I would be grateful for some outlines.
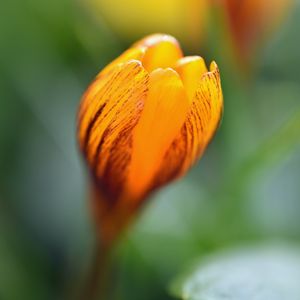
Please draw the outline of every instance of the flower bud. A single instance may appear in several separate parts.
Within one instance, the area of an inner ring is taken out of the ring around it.
[[[225,17],[228,21],[229,26],[236,53],[241,62],[248,67],[252,59],[256,56],[256,51],[259,47],[261,43],[281,22],[293,2],[292,0],[215,0],[222,8],[225,14]]]
[[[104,240],[113,240],[132,217],[151,192],[175,179],[184,175],[201,156],[215,132],[221,118],[223,107],[223,100],[218,66],[213,61],[208,71],[203,59],[198,56],[184,57],[177,41],[169,35],[155,34],[138,42],[100,72],[83,95],[78,115],[78,140],[93,179],[94,193],[94,211]]]

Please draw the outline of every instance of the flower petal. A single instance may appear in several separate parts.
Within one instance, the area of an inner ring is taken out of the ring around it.
[[[150,72],[158,68],[165,68],[174,66],[177,60],[181,58],[183,55],[181,50],[179,44],[175,38],[171,36],[162,34],[156,34],[148,37],[136,43],[133,47],[146,47],[145,55],[143,56],[142,61],[143,65],[148,72]]]
[[[210,141],[217,128],[221,118],[223,110],[223,98],[219,70],[215,62],[212,62],[210,68],[210,72],[205,73],[202,77],[199,85],[194,96],[193,101],[186,119],[184,130],[187,143],[187,153],[185,165],[183,171],[192,165],[201,155]]]
[[[128,177],[126,190],[128,197],[134,200],[138,200],[147,194],[152,185],[157,171],[159,170],[165,155],[183,125],[189,106],[188,100],[181,80],[177,73],[171,69],[158,69],[150,74],[149,87],[148,95],[139,121],[133,132],[133,140],[132,155]]]
[[[207,144],[209,143],[219,125],[223,112],[223,97],[221,85],[220,73],[217,64],[213,61],[210,65],[210,71],[204,75],[200,84],[200,88],[196,92],[196,99],[201,99],[199,98],[205,99],[210,107],[210,114],[209,118],[208,125],[205,132],[206,133],[205,142]]]
[[[89,164],[94,176],[102,183],[107,197],[116,199],[121,190],[121,186],[123,182],[131,151],[131,137],[132,129],[136,124],[141,112],[147,93],[147,84],[149,76],[139,62],[135,61],[131,61],[117,66],[108,76],[103,79],[98,79],[91,85],[89,93],[83,98],[83,103],[88,101],[89,105],[81,116],[79,131],[79,139],[81,147]],[[94,95],[92,101],[88,98],[90,94]]]
[[[141,61],[145,53],[145,47],[140,46],[138,47],[134,47],[127,50],[109,64],[97,75],[97,77],[101,76],[101,77],[107,74],[117,65],[121,63],[124,63],[131,60],[136,60]]]
[[[207,72],[207,68],[205,62],[203,58],[199,56],[186,56],[188,57],[184,57],[177,61],[175,68],[175,69],[180,76],[182,80],[186,90],[189,98],[192,102],[193,97],[200,82],[200,80],[203,74]]]
[[[155,34],[149,35],[146,37],[134,43],[132,47],[145,47],[147,48],[152,47],[164,41],[170,42],[171,43],[180,49],[180,47],[179,43],[173,36],[165,34],[157,33]]]

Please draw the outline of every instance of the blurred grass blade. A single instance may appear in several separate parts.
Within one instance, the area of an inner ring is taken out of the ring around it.
[[[291,116],[289,120],[282,125],[272,136],[264,141],[254,152],[241,162],[237,168],[231,172],[231,176],[227,176],[228,180],[224,181],[219,191],[220,194],[224,195],[233,194],[241,196],[241,193],[246,191],[247,187],[254,175],[258,172],[268,168],[271,168],[277,165],[284,160],[298,148],[300,144],[300,109]]]
[[[230,174],[214,195],[215,199],[225,199],[217,207],[215,218],[216,222],[210,234],[216,240],[224,238],[223,233],[228,234],[231,230],[236,231],[236,227],[243,231],[242,226],[245,215],[243,211],[245,202],[253,185],[253,180],[257,180],[257,175],[264,171],[269,171],[284,161],[298,149],[300,145],[300,108],[291,116],[289,120],[282,125],[280,129],[269,138],[264,141],[255,151],[239,164],[237,168],[228,173]],[[226,228],[226,230],[220,230],[220,228]]]

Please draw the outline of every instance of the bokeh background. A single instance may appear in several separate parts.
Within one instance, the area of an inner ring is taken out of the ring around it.
[[[117,271],[114,293],[115,299],[173,299],[168,290],[169,283],[192,261],[227,247],[264,242],[279,241],[287,245],[300,242],[300,55],[299,51],[300,7],[298,2],[281,1],[276,10],[250,6],[241,18],[229,14],[221,1],[116,1],[92,0],[88,1],[56,0],[49,1],[29,0],[12,0],[1,3],[0,34],[0,299],[9,300],[66,299],[67,291],[77,292],[88,267],[95,238],[92,221],[89,214],[87,173],[76,144],[76,112],[80,98],[88,84],[101,68],[122,52],[136,39],[153,32],[164,32],[176,35],[182,44],[186,54],[199,54],[209,61],[213,59],[218,62],[221,72],[225,104],[224,118],[219,131],[202,159],[186,177],[157,192],[120,243],[115,258]]]

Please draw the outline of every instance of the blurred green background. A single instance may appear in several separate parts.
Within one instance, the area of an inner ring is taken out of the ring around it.
[[[77,290],[86,272],[95,237],[89,213],[86,170],[78,150],[75,136],[77,107],[81,96],[88,84],[99,70],[128,47],[140,32],[124,35],[114,28],[114,18],[99,14],[89,3],[66,0],[40,1],[36,0],[11,0],[2,3],[0,23],[0,300],[66,299],[66,291]],[[227,48],[229,42],[217,13],[211,15],[207,40],[195,51],[196,46],[183,45],[186,54],[199,54],[209,60],[214,59],[220,65],[225,104],[224,118],[219,131],[200,162],[186,177],[156,193],[120,244],[115,258],[118,271],[114,288],[115,299],[172,299],[167,288],[170,282],[191,261],[229,246],[278,240],[287,244],[297,244],[300,240],[300,57],[299,49],[300,7],[297,2],[287,18],[277,29],[255,56],[253,71],[246,76],[238,66],[233,64]]]

